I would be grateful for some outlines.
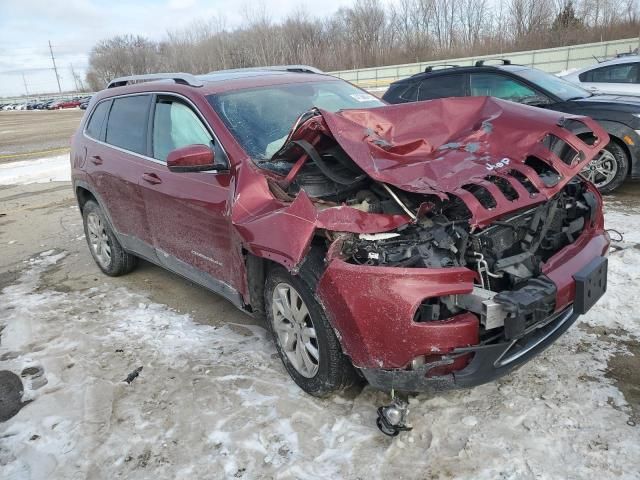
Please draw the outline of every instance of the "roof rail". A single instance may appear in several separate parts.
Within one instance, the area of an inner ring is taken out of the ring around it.
[[[424,70],[424,73],[428,73],[431,72],[438,67],[447,68],[453,68],[458,67],[461,65],[453,64],[434,64],[436,65],[431,65],[427,66]]]
[[[280,66],[274,66],[260,67],[268,70],[280,71],[284,71],[300,73],[309,73],[320,74],[324,73],[323,71],[314,67],[306,65],[284,65]]]
[[[511,65],[511,61],[508,59],[501,59],[495,58],[497,59],[491,59],[479,60],[475,62],[475,66],[478,67],[484,66],[485,62],[488,61],[497,61],[502,62],[502,65]]]
[[[300,73],[305,73],[324,74],[323,71],[314,67],[305,65],[277,65],[275,66],[262,66],[228,69],[219,70],[210,72],[206,75],[215,74],[226,73],[243,72],[262,71],[266,70],[271,71],[278,71]]]
[[[126,85],[131,82],[141,82],[163,80],[172,80],[176,83],[196,87],[200,87],[204,85],[196,76],[186,73],[159,73],[155,74],[146,74],[126,76],[112,79],[107,86],[107,88],[112,88]]]

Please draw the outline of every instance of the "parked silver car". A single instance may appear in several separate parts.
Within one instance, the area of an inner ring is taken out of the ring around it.
[[[640,96],[640,55],[628,55],[595,64],[560,76],[566,80],[579,85],[588,90],[597,93],[628,95],[633,95]]]

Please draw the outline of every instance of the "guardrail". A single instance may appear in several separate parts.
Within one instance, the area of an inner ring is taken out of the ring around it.
[[[76,97],[92,96],[95,92],[66,92],[61,94],[57,93],[47,94],[38,94],[9,97],[0,97],[0,104],[11,104],[16,103],[16,104],[36,102],[47,100],[61,100]]]
[[[633,38],[611,41],[574,45],[563,47],[468,57],[388,66],[336,71],[329,73],[364,88],[386,87],[394,81],[422,72],[428,65],[453,64],[464,66],[473,65],[477,60],[501,58],[508,58],[515,64],[528,65],[551,73],[555,73],[572,68],[580,68],[595,63],[594,56],[600,60],[631,51],[640,46],[640,38]]]

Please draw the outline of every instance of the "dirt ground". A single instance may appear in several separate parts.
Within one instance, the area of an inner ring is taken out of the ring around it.
[[[74,108],[61,110],[5,111],[0,111],[0,163],[41,157],[63,152],[68,149],[70,137],[78,126],[80,120],[84,114],[84,110]]]

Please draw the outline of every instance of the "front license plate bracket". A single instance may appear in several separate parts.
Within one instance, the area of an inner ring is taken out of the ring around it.
[[[602,296],[606,292],[607,284],[607,277],[608,259],[605,257],[596,257],[580,271],[573,275],[575,282],[575,291],[574,312],[581,314],[586,313]]]

